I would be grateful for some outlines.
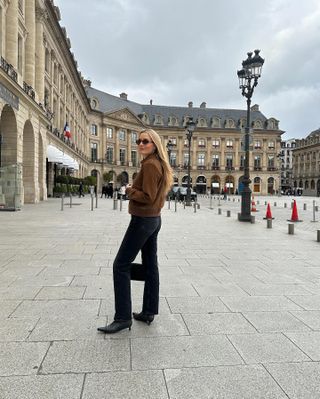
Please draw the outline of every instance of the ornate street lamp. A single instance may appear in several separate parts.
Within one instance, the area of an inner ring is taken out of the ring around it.
[[[251,191],[249,186],[251,182],[249,171],[249,150],[250,128],[250,124],[251,98],[255,88],[261,75],[261,72],[264,61],[259,54],[261,50],[254,50],[254,57],[252,52],[247,52],[248,58],[242,62],[242,69],[237,72],[239,80],[239,87],[242,91],[242,95],[247,98],[247,118],[245,132],[245,154],[244,173],[244,177],[242,181],[244,186],[241,196],[241,213],[238,214],[238,221],[251,221]]]
[[[188,141],[188,182],[187,187],[186,202],[186,206],[191,206],[191,194],[190,179],[190,175],[191,155],[191,144],[192,136],[196,126],[196,124],[193,120],[193,117],[189,117],[185,125],[186,132],[186,136]]]
[[[169,139],[166,145],[167,152],[168,154],[168,159],[171,166],[171,154],[173,147],[172,141],[170,140]]]

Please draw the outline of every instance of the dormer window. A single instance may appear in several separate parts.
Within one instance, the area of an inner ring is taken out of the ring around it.
[[[161,115],[156,115],[155,118],[155,122],[153,123],[160,125],[164,124],[163,123],[163,119]]]
[[[207,123],[205,118],[199,118],[198,125],[200,127],[207,127]]]
[[[218,117],[214,117],[212,120],[212,128],[220,128],[221,126],[220,119]]]
[[[262,124],[261,120],[256,120],[255,122],[254,120],[253,127],[256,129],[262,129]]]
[[[233,119],[230,118],[226,120],[225,125],[226,128],[235,128],[235,123]]]
[[[169,126],[177,126],[179,125],[178,120],[178,118],[174,116],[170,116],[169,119]]]

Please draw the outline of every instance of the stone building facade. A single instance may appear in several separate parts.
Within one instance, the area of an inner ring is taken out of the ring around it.
[[[296,139],[289,139],[281,142],[281,151],[280,155],[281,167],[281,188],[283,193],[291,193],[294,186],[293,183],[293,150],[296,145]]]
[[[17,167],[19,172],[16,194],[13,203],[35,203],[45,199],[52,193],[55,174],[72,172],[77,176],[86,176],[89,169],[89,157],[88,118],[90,107],[75,60],[70,50],[70,43],[65,30],[59,26],[60,15],[59,10],[50,0],[0,0],[0,16],[1,30],[0,51],[1,55],[0,78],[0,123],[1,145],[1,193],[4,198],[11,198],[11,186],[9,177],[12,168]],[[70,127],[71,139],[66,139],[63,130],[67,122]],[[55,155],[48,153],[48,148],[54,149]]]
[[[245,154],[242,143],[246,121],[246,110],[217,109],[207,108],[205,102],[196,108],[190,101],[187,107],[165,106],[150,104],[144,105],[129,101],[127,95],[123,93],[116,97],[93,88],[89,84],[85,89],[98,118],[93,121],[98,126],[92,129],[97,133],[90,137],[90,145],[95,147],[96,170],[99,175],[107,171],[115,171],[118,176],[122,174],[128,177],[128,181],[132,182],[132,177],[137,170],[137,149],[135,143],[137,132],[144,127],[151,127],[159,133],[165,146],[170,141],[171,146],[170,161],[174,171],[176,185],[187,185],[188,145],[184,128],[186,120],[192,116],[197,122],[196,130],[193,135],[191,147],[191,175],[192,185],[198,193],[219,192],[226,187],[230,193],[241,192],[241,178],[243,174]],[[281,147],[281,134],[284,132],[279,129],[279,122],[274,118],[266,118],[260,111],[256,104],[252,109],[252,135],[250,164],[252,185],[252,189],[255,194],[262,194],[273,193],[279,189],[280,171],[278,155]]]
[[[187,107],[161,106],[151,104],[143,105],[129,100],[124,92],[119,98],[95,89],[81,76],[65,28],[60,26],[60,12],[52,0],[0,0],[0,26],[1,30],[0,49],[1,60],[0,75],[0,207],[9,202],[15,205],[38,202],[52,195],[56,175],[69,174],[82,178],[89,175],[97,175],[100,190],[105,172],[110,172],[116,185],[131,182],[139,167],[139,159],[135,142],[139,131],[149,125],[161,135],[164,145],[170,141],[172,145],[171,162],[175,175],[175,184],[186,185],[187,148],[184,125],[189,116],[198,121],[192,142],[191,155],[191,170],[192,185],[200,192],[217,192],[226,187],[232,192],[241,189],[241,177],[243,173],[244,153],[241,145],[246,115],[245,110],[211,109],[204,102],[197,108],[190,102]],[[252,110],[252,155],[250,159],[252,190],[258,194],[273,193],[279,186],[279,176],[276,155],[280,150],[281,132],[277,119],[265,117],[255,105]],[[67,139],[64,130],[67,125],[72,137]]]
[[[293,150],[293,180],[294,188],[298,189],[298,188],[302,189],[304,195],[320,196],[320,129],[317,129],[309,134],[305,139],[300,140],[296,140],[296,146]]]

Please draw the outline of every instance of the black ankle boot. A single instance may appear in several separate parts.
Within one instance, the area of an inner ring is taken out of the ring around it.
[[[104,327],[100,327],[96,329],[99,331],[107,334],[111,334],[116,333],[122,330],[127,328],[130,330],[131,330],[132,322],[132,320],[127,320],[123,321],[114,321],[110,324]]]
[[[154,319],[154,315],[149,314],[145,314],[142,312],[140,313],[133,313],[133,318],[136,320],[144,322],[150,325]]]

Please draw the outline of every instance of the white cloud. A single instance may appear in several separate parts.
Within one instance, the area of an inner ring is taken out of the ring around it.
[[[93,0],[89,3],[83,0],[54,1],[61,9],[63,23],[66,27],[71,39],[73,50],[83,74],[91,78],[95,87],[116,95],[123,91],[127,92],[131,100],[148,104],[150,97],[158,104],[185,105],[192,100],[196,106],[205,100],[210,107],[222,107],[245,108],[245,102],[240,93],[236,73],[248,51],[259,48],[265,60],[262,76],[254,94],[253,103],[259,103],[262,111],[267,117],[273,116],[280,120],[280,127],[287,131],[286,136],[301,137],[320,124],[318,115],[319,101],[319,89],[318,66],[320,62],[320,5],[317,0],[302,2],[298,0],[246,0],[245,4],[237,0],[160,0]]]

